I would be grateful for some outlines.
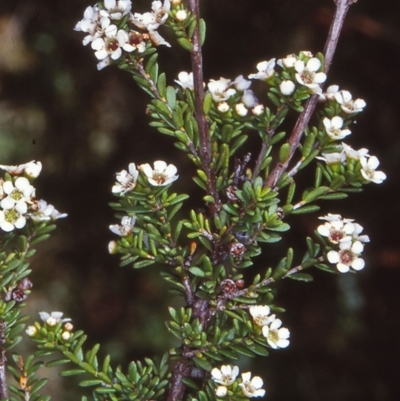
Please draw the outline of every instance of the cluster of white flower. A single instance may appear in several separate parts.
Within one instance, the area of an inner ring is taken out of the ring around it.
[[[287,328],[281,327],[283,322],[279,319],[277,319],[275,314],[270,315],[270,307],[266,305],[256,305],[251,307],[250,307],[249,311],[253,318],[254,323],[262,328],[262,333],[266,339],[269,345],[274,349],[282,348],[286,348],[290,343],[288,339],[290,337],[290,333]]]
[[[356,151],[346,144],[342,142],[341,146],[342,150],[340,152],[326,153],[322,153],[322,156],[318,156],[317,159],[325,161],[329,165],[341,164],[345,166],[353,162],[359,162],[361,167],[360,172],[366,182],[372,182],[378,184],[382,183],[386,178],[386,174],[381,171],[376,171],[380,163],[377,157],[369,155],[369,150],[365,148],[362,148]]]
[[[351,131],[348,129],[342,129],[344,121],[343,120],[340,116],[335,116],[331,119],[330,119],[326,117],[323,119],[323,123],[325,128],[326,134],[333,140],[338,140],[342,139],[351,134]]]
[[[110,64],[112,60],[117,60],[122,56],[123,52],[130,53],[134,52],[143,53],[146,49],[146,44],[150,42],[155,46],[162,45],[170,46],[157,31],[160,25],[164,24],[167,20],[171,5],[170,0],[158,1],[152,1],[152,11],[141,14],[137,13],[131,14],[132,3],[131,0],[104,0],[103,2],[86,8],[83,19],[77,23],[74,29],[88,34],[83,40],[84,45],[91,43],[92,50],[95,50],[95,55],[99,62],[97,66],[99,70]],[[126,27],[126,25],[118,26],[126,22],[125,21],[128,15],[128,22],[141,30],[141,32]]]
[[[172,164],[167,165],[166,162],[158,160],[153,163],[154,167],[152,168],[148,163],[136,167],[135,163],[130,163],[128,169],[130,171],[123,170],[116,174],[117,181],[112,188],[112,193],[122,195],[133,190],[136,186],[137,180],[141,170],[147,178],[149,183],[153,186],[166,186],[178,179],[177,170],[176,166]]]
[[[49,313],[45,312],[39,312],[39,316],[46,326],[51,327],[55,327],[59,323],[65,323],[63,327],[63,331],[61,334],[62,340],[68,341],[71,337],[71,333],[74,326],[70,323],[72,319],[68,318],[62,318],[63,314],[62,312],[53,312]],[[40,329],[40,325],[36,324],[35,326],[28,326],[26,330],[27,335],[31,337],[35,336],[38,332],[38,329]]]
[[[337,214],[329,214],[326,216],[318,218],[327,221],[316,229],[321,236],[327,237],[328,242],[339,249],[330,250],[327,254],[327,258],[329,262],[336,265],[338,271],[342,273],[348,272],[351,268],[357,271],[363,269],[365,265],[364,261],[360,256],[364,248],[363,244],[370,241],[368,235],[360,235],[363,230],[362,226],[354,222],[354,220],[342,218],[342,216]]]
[[[37,222],[54,220],[68,216],[64,213],[60,214],[54,207],[43,200],[37,200],[35,197],[36,190],[31,184],[30,180],[37,178],[41,172],[42,166],[41,162],[30,161],[32,162],[14,166],[0,165],[0,169],[4,170],[11,176],[11,180],[0,178],[0,229],[6,232],[10,232],[14,230],[23,228],[26,224],[28,217]]]
[[[212,380],[220,385],[216,387],[215,392],[217,397],[221,398],[225,397],[228,393],[229,387],[235,382],[237,377],[239,373],[239,368],[236,366],[226,365],[222,365],[220,369],[214,367],[211,372]],[[241,388],[244,395],[249,398],[256,397],[261,397],[265,395],[265,391],[266,390],[262,389],[263,384],[263,380],[259,376],[255,376],[251,379],[251,372],[241,373],[241,380],[238,386]]]

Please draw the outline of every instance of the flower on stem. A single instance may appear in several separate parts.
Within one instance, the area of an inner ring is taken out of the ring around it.
[[[149,164],[143,164],[138,167],[147,177],[150,184],[154,186],[165,186],[170,184],[178,179],[177,170],[176,166],[172,164],[167,165],[167,163],[163,161],[156,161],[153,163],[154,167],[153,169]]]
[[[320,94],[320,101],[332,100],[336,99],[335,98],[336,93],[339,91],[339,86],[337,85],[330,85],[324,93]]]
[[[222,102],[229,99],[232,96],[236,94],[236,90],[232,88],[230,88],[231,82],[231,80],[227,79],[221,77],[219,80],[215,80],[211,79],[207,86],[211,94],[214,101],[217,102]]]
[[[211,377],[214,382],[227,386],[231,385],[235,381],[238,374],[239,374],[239,370],[238,366],[224,365],[222,365],[220,369],[216,368],[213,368],[211,372]]]
[[[337,214],[329,214],[323,217],[319,217],[320,220],[325,220],[326,222],[317,228],[318,233],[323,236],[328,238],[329,242],[333,244],[338,244],[341,242],[346,241],[355,233],[356,229],[356,225],[353,219],[343,219],[341,215]]]
[[[61,213],[56,210],[53,205],[49,204],[43,200],[33,201],[33,208],[32,206],[33,211],[29,215],[33,221],[39,222],[42,221],[56,220],[60,218],[64,218],[69,215],[66,213]]]
[[[344,164],[346,160],[346,156],[344,152],[342,151],[343,152],[322,153],[322,155],[316,157],[317,159],[325,161],[328,165],[343,164]]]
[[[357,240],[353,242],[349,241],[341,242],[339,245],[340,250],[332,250],[328,252],[327,257],[328,261],[333,264],[336,264],[336,267],[339,272],[344,273],[348,272],[351,268],[354,270],[358,271],[363,269],[365,265],[365,261],[359,257],[362,252],[364,247],[361,241]]]
[[[120,44],[123,50],[130,53],[136,50],[140,53],[144,52],[146,49],[146,43],[144,35],[136,31],[132,30],[128,32],[124,30],[119,30],[118,33],[120,41]]]
[[[251,89],[245,89],[242,96],[241,100],[244,105],[248,108],[252,108],[258,104],[258,100]]]
[[[359,99],[353,100],[352,97],[351,93],[348,91],[342,90],[340,91],[335,93],[334,97],[337,102],[341,105],[341,108],[345,114],[352,114],[361,112],[365,107],[366,103],[363,99]]]
[[[263,326],[262,331],[263,334],[266,338],[269,345],[274,349],[282,348],[286,348],[290,343],[288,339],[290,337],[290,333],[287,328],[281,327],[282,323],[281,319],[272,319],[272,316],[275,317],[275,315],[271,315],[271,324]]]
[[[64,312],[51,312],[50,314],[46,312],[39,312],[40,317],[43,322],[50,326],[54,326],[58,324],[60,322],[68,322],[72,320],[70,318],[66,318],[62,319],[63,313]]]
[[[256,79],[264,81],[273,76],[275,72],[274,67],[275,69],[276,59],[274,58],[270,59],[272,60],[259,62],[256,67],[258,71],[256,74],[252,74],[248,75],[248,78],[252,79]]]
[[[339,140],[351,134],[351,131],[348,129],[341,129],[343,125],[344,121],[343,120],[340,116],[336,116],[331,119],[327,118],[323,118],[323,123],[327,134],[331,139],[335,140]]]
[[[286,96],[290,96],[294,92],[296,87],[294,83],[290,80],[283,80],[279,86],[279,88],[281,93]]]
[[[139,173],[136,167],[135,163],[130,163],[128,168],[129,172],[125,170],[123,170],[115,175],[118,182],[112,187],[112,193],[123,195],[131,191],[135,188]]]
[[[110,225],[109,228],[113,233],[123,237],[128,235],[132,233],[132,229],[134,226],[136,221],[136,217],[134,215],[133,217],[129,216],[123,216],[121,220],[121,225]]]
[[[90,35],[85,36],[82,42],[84,46],[91,42],[98,37],[102,36],[104,29],[103,24],[109,25],[109,18],[101,18],[99,13],[100,9],[97,4],[94,6],[89,6],[85,9],[84,14],[84,18],[75,25],[74,30],[84,32]]]
[[[38,177],[42,169],[42,163],[40,162],[30,161],[30,162],[19,165],[0,165],[0,169],[2,169],[8,172],[12,176],[25,174],[28,177],[33,179]]]
[[[120,30],[118,31],[117,25],[108,25],[104,31],[104,37],[100,37],[93,40],[91,46],[94,51],[95,49],[95,55],[98,60],[103,60],[109,58],[116,60],[120,58],[122,54],[122,47],[125,43],[125,34]]]
[[[217,397],[221,398],[226,396],[228,391],[227,387],[225,386],[219,385],[221,386],[217,386],[215,390],[215,393]]]
[[[30,183],[28,179],[24,177],[18,177],[14,182],[10,181],[5,181],[2,185],[2,191],[6,196],[1,200],[0,205],[3,209],[10,209],[14,208],[17,204],[24,204],[31,203],[32,199],[35,195],[35,189]]]
[[[288,55],[285,58],[277,60],[277,63],[280,67],[285,68],[294,68],[295,64],[298,59],[298,58],[296,55],[292,54]]]
[[[320,84],[326,81],[326,74],[322,72],[318,72],[321,67],[321,61],[317,58],[313,57],[308,60],[306,65],[302,60],[296,60],[294,67],[297,73],[295,75],[296,79],[300,84],[305,86],[309,88],[313,94],[322,92]]]
[[[192,72],[188,73],[188,72],[183,71],[178,74],[178,80],[175,80],[176,83],[180,85],[183,89],[188,89],[193,90],[194,88],[193,74]]]
[[[244,75],[238,75],[240,76],[236,77],[234,81],[232,82],[237,90],[240,91],[244,91],[249,88],[250,88],[251,84],[251,81],[247,80],[242,76]]]
[[[346,144],[347,143],[342,142],[342,145],[344,153],[347,159],[358,160],[362,157],[368,156],[369,150],[365,148],[362,148],[358,150],[354,150],[353,148]]]
[[[256,305],[251,307],[250,306],[249,311],[253,318],[255,324],[262,327],[263,326],[267,325],[271,322],[270,317],[271,319],[270,312],[270,307],[266,305]]]
[[[245,396],[250,398],[255,397],[262,397],[265,395],[265,391],[266,390],[262,389],[263,384],[263,380],[258,376],[254,376],[252,379],[251,377],[251,372],[246,372],[241,375],[242,377],[242,381],[243,382],[238,385],[242,388],[242,391]]]
[[[367,181],[379,184],[381,183],[387,178],[385,173],[381,171],[376,171],[380,163],[376,156],[360,156],[360,162],[362,167],[361,172],[362,175]]]
[[[131,22],[141,29],[146,30],[150,32],[157,30],[159,26],[165,23],[168,17],[168,14],[170,10],[170,0],[164,0],[164,4],[160,1],[152,1],[152,12],[147,12],[142,14],[138,13],[133,14],[130,20]]]

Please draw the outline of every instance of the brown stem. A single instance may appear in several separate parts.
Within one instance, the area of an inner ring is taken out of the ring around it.
[[[273,170],[265,182],[265,187],[275,187],[277,183],[287,169],[290,162],[299,144],[304,131],[315,109],[319,96],[317,95],[313,95],[308,100],[303,111],[300,115],[290,136],[288,142],[290,145],[290,151],[287,160],[283,163],[278,163]],[[336,10],[325,45],[324,51],[325,59],[325,74],[329,72],[340,35],[347,12],[351,5],[358,0],[334,0],[336,5]]]
[[[196,27],[192,39],[193,49],[191,53],[191,57],[193,76],[195,100],[195,115],[199,131],[200,153],[202,165],[204,171],[208,178],[207,186],[207,190],[210,195],[214,197],[215,203],[209,207],[213,215],[217,214],[221,207],[221,203],[219,199],[219,195],[215,183],[215,174],[210,165],[211,161],[211,144],[208,129],[208,123],[203,110],[204,93],[203,78],[203,63],[201,45],[199,23],[200,25],[200,15],[199,0],[189,0],[188,3],[189,9],[196,18]]]
[[[8,389],[6,373],[6,364],[5,347],[4,349],[5,343],[5,339],[6,323],[4,322],[0,322],[0,399],[8,399]]]

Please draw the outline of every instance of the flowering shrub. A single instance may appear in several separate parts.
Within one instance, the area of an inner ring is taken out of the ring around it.
[[[151,97],[148,109],[151,126],[173,139],[175,146],[186,154],[196,171],[193,181],[203,192],[204,209],[185,211],[183,207],[189,195],[173,192],[173,184],[182,174],[175,165],[161,160],[138,165],[132,161],[126,170],[119,171],[111,191],[117,200],[112,204],[118,222],[108,226],[116,237],[108,245],[109,252],[120,256],[121,264],[138,269],[157,264],[173,292],[184,300],[184,307],[169,309],[170,319],[166,324],[168,332],[179,340],[179,344],[160,358],[132,361],[126,371],[112,366],[109,355],[100,361],[98,357],[99,345],[85,350],[86,334],[75,330],[70,320],[60,312],[40,313],[41,321],[27,327],[26,333],[37,345],[35,356],[53,355],[49,366],[69,364],[63,375],[87,375],[80,385],[93,388],[93,400],[241,400],[265,395],[263,379],[247,371],[239,376],[239,367],[227,364],[242,356],[263,356],[289,346],[291,334],[281,320],[284,311],[275,302],[274,283],[285,278],[310,282],[312,276],[303,270],[314,268],[337,274],[362,270],[366,264],[361,254],[369,238],[359,223],[332,213],[315,220],[315,237],[306,239],[304,256],[298,258],[290,247],[278,264],[244,281],[243,269],[250,269],[262,251],[279,241],[299,214],[317,212],[321,201],[343,199],[370,183],[382,183],[386,177],[378,168],[380,162],[365,149],[355,150],[341,140],[351,135],[350,126],[367,104],[334,84],[324,89],[343,19],[353,0],[336,0],[337,10],[324,54],[305,51],[259,62],[254,72],[231,79],[222,77],[204,82],[201,47],[206,37],[206,24],[200,17],[198,0],[176,0],[152,1],[150,11],[134,12],[131,0],[105,0],[86,9],[74,29],[85,33],[83,44],[92,46],[99,70],[114,65],[132,75],[137,85]],[[42,200],[37,200],[33,182],[40,174],[42,163],[33,161],[19,166],[0,166],[4,173],[0,180],[0,255],[2,298],[0,302],[0,398],[16,400],[48,400],[38,393],[47,380],[36,377],[36,371],[43,365],[30,356],[25,359],[15,354],[9,369],[20,386],[8,385],[5,375],[6,350],[18,343],[26,320],[20,311],[31,290],[27,259],[34,254],[33,245],[49,237],[56,219],[67,216]],[[180,71],[175,79],[167,79],[157,63],[157,46],[172,47],[158,30],[172,30],[178,45],[190,53],[193,72]],[[299,189],[295,181],[304,168],[313,173],[305,188]],[[258,154],[246,152],[245,143],[251,135],[259,138]],[[282,128],[288,114],[298,116],[291,134]],[[315,111],[315,122],[309,122]],[[254,91],[263,95],[259,100]]]

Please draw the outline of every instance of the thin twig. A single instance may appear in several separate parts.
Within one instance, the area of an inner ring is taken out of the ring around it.
[[[2,321],[4,322],[0,322],[0,399],[8,399],[8,389],[6,373],[6,367],[5,344],[5,336],[6,326],[7,328],[6,322]]]
[[[288,158],[285,162],[277,164],[265,182],[265,187],[275,187],[277,183],[287,169],[290,162],[295,152],[298,147],[304,131],[313,113],[319,98],[319,95],[313,95],[307,100],[304,110],[300,115],[290,136],[288,142],[290,145],[290,150]],[[340,35],[347,12],[351,5],[358,0],[335,0],[336,6],[336,10],[325,45],[324,51],[325,59],[325,74],[329,72]]]
[[[200,31],[199,27],[200,21],[200,15],[199,0],[189,0],[188,4],[189,9],[196,18],[196,27],[192,38],[193,50],[191,54],[195,100],[195,115],[199,131],[200,153],[202,165],[204,171],[208,178],[207,186],[207,190],[210,195],[214,197],[214,202],[210,207],[212,214],[215,215],[219,212],[221,205],[218,192],[215,183],[215,174],[210,165],[211,161],[211,146],[210,137],[208,131],[208,123],[203,111],[204,91],[203,80],[203,63],[201,46]]]

